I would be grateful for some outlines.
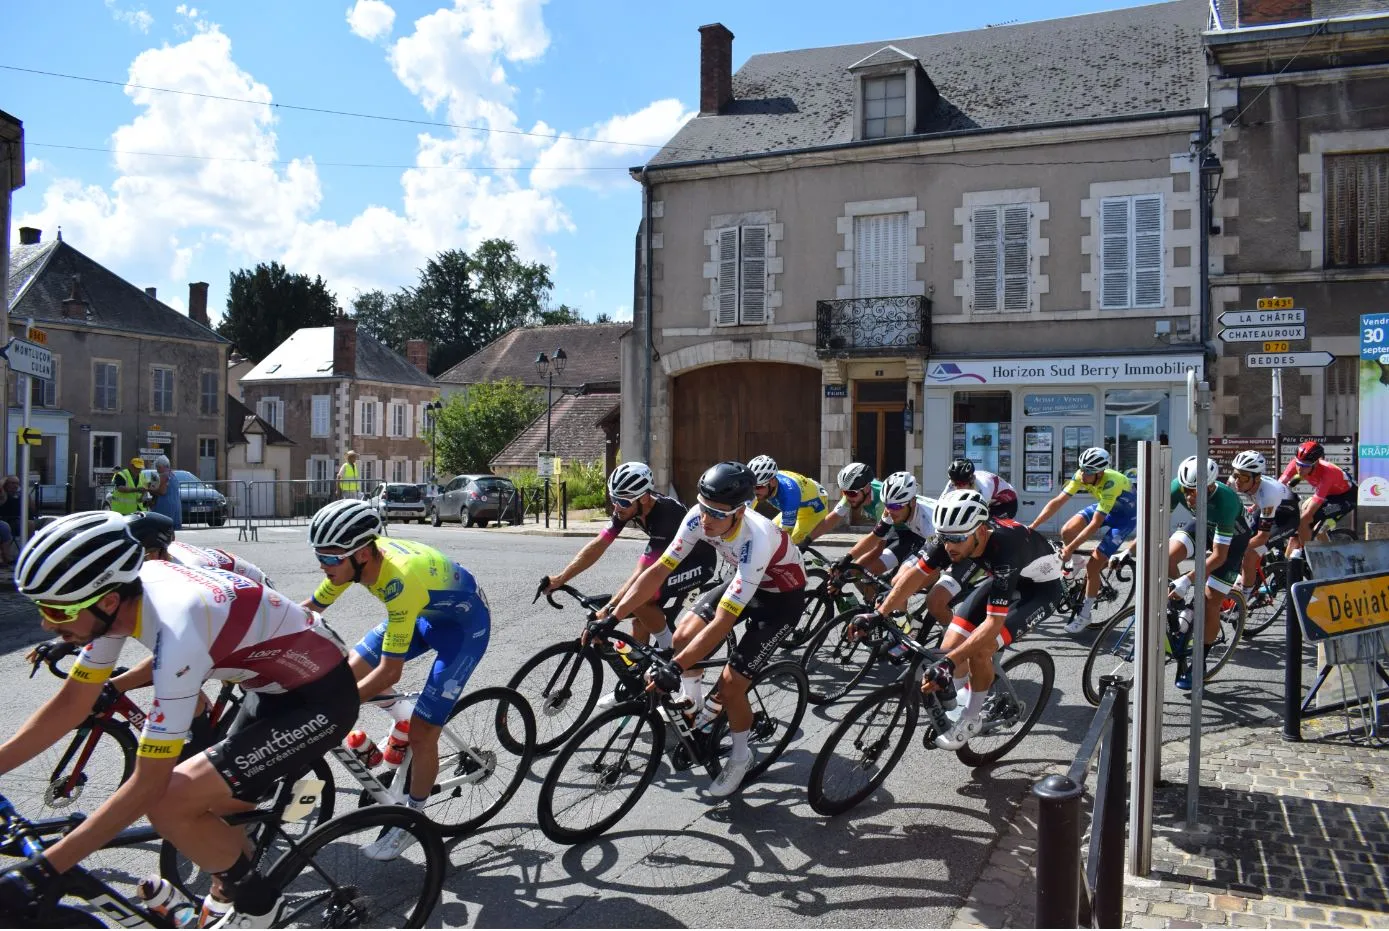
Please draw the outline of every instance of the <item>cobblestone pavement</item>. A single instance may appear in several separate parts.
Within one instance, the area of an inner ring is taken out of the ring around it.
[[[1203,739],[1201,808],[1203,832],[1188,836],[1181,822],[1185,815],[1187,741],[1175,741],[1164,746],[1162,777],[1156,795],[1152,877],[1126,880],[1124,925],[1133,928],[1263,927],[1389,927],[1389,749],[1353,742],[1343,734],[1343,722],[1327,718],[1305,723],[1303,744],[1284,743],[1275,727],[1239,728]],[[1035,870],[1038,806],[1029,790],[1009,830],[1002,835],[953,925],[958,928],[1019,928],[1035,926]]]

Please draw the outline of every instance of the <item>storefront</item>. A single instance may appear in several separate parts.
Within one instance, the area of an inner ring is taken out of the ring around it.
[[[1200,354],[1032,359],[937,359],[927,364],[923,392],[925,442],[923,485],[929,495],[940,492],[950,460],[969,457],[978,468],[998,473],[1018,488],[1020,520],[1029,521],[1060,489],[1077,467],[1078,454],[1088,446],[1104,445],[1121,471],[1136,466],[1137,442],[1151,440],[1170,443],[1174,466],[1195,450],[1195,439],[1187,428],[1186,376],[1188,368],[1202,369]],[[1093,499],[1077,496],[1042,529],[1053,531]]]

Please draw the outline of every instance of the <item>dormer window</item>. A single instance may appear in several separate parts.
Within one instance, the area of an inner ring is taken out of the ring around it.
[[[907,90],[907,74],[899,74],[882,77],[864,78],[862,82],[863,92],[863,138],[868,139],[902,136],[906,134]]]
[[[919,58],[889,44],[848,67],[854,83],[854,138],[860,140],[899,138],[928,131],[940,94],[922,67]]]

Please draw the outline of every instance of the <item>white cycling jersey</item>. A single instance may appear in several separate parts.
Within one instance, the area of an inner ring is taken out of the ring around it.
[[[936,501],[927,497],[918,495],[915,500],[915,506],[903,522],[895,523],[892,518],[892,512],[885,509],[882,517],[872,532],[879,537],[885,537],[890,530],[894,528],[912,533],[924,541],[934,535],[933,514]]]
[[[976,470],[973,479],[973,487],[981,496],[987,504],[1002,503],[1016,499],[1016,492],[1012,485],[996,474],[986,471]],[[957,488],[953,482],[948,482],[942,492],[942,496]]]
[[[1266,475],[1260,475],[1259,485],[1252,493],[1246,496],[1250,499],[1256,512],[1263,516],[1272,516],[1280,504],[1287,503],[1297,504],[1298,500],[1296,492],[1276,479]]]
[[[758,589],[781,592],[803,588],[806,580],[801,554],[784,529],[747,508],[731,535],[726,537],[708,537],[703,531],[697,506],[688,510],[677,535],[659,559],[663,566],[673,570],[701,542],[706,542],[736,569],[736,574],[718,604],[738,616]]]
[[[174,540],[167,549],[171,561],[180,565],[195,568],[205,568],[220,569],[237,574],[263,585],[269,584],[267,575],[257,566],[239,557],[220,549],[199,547]]]
[[[283,693],[313,682],[336,668],[346,658],[346,647],[317,613],[307,611],[289,598],[244,577],[221,570],[192,568],[165,561],[146,561],[139,572],[144,589],[134,637],[154,654],[153,679],[155,696],[144,726],[138,752],[141,756],[168,759],[177,757],[193,720],[202,684],[210,679],[237,683],[248,692]],[[68,675],[79,682],[104,682],[111,674],[127,638],[107,635],[92,642],[82,650]]]

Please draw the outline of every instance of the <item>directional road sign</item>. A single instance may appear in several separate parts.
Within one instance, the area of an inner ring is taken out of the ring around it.
[[[17,435],[17,440],[21,444],[33,446],[38,446],[42,444],[42,435],[39,428],[28,426],[18,428]]]
[[[1219,333],[1219,337],[1224,343],[1257,341],[1305,339],[1305,326],[1296,325],[1294,326],[1255,326],[1228,328]]]
[[[54,377],[52,352],[46,348],[26,340],[15,338],[5,347],[4,354],[12,372],[48,380]]]
[[[1389,573],[1380,572],[1327,580],[1310,580],[1297,583],[1292,587],[1293,598],[1308,641],[1317,641],[1352,633],[1359,633],[1389,625]]]
[[[1228,311],[1220,314],[1218,319],[1221,326],[1234,327],[1303,324],[1305,320],[1305,312],[1302,308],[1288,310],[1256,311]]]
[[[1330,365],[1335,357],[1328,351],[1311,351],[1310,352],[1266,353],[1248,354],[1245,358],[1246,366],[1252,368],[1313,367],[1324,367]]]

